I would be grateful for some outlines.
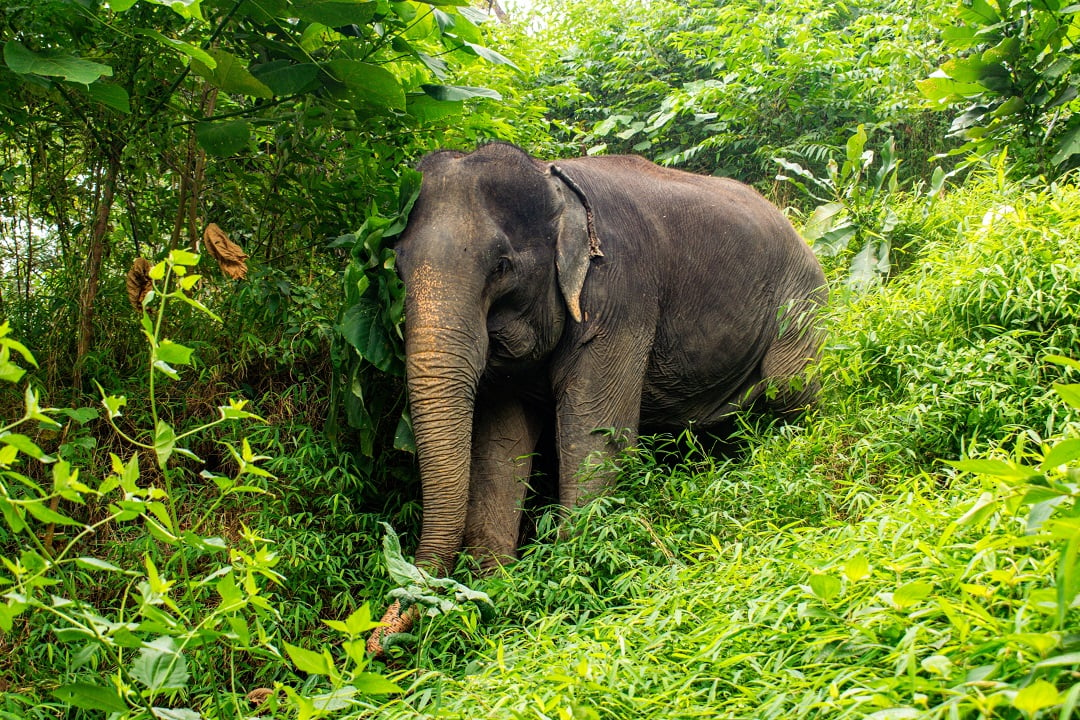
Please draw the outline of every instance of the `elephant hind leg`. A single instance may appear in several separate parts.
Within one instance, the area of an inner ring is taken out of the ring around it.
[[[821,341],[820,333],[813,323],[813,309],[806,311],[811,301],[805,301],[801,312],[795,314],[789,325],[781,331],[780,335],[767,352],[761,363],[761,393],[766,406],[780,416],[800,414],[814,404],[820,390],[820,385],[808,367],[816,360]]]
[[[463,548],[478,560],[482,573],[488,573],[516,557],[524,501],[532,466],[532,459],[541,429],[542,421],[516,398],[499,397],[494,392],[481,394],[477,401],[474,429],[469,498]]]

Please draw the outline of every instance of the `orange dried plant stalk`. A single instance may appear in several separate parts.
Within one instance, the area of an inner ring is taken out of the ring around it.
[[[382,657],[385,652],[381,641],[387,636],[410,631],[418,618],[419,614],[418,608],[414,605],[408,608],[405,612],[401,612],[400,602],[395,600],[386,611],[381,621],[386,624],[375,629],[369,637],[366,646],[367,651],[375,657]]]

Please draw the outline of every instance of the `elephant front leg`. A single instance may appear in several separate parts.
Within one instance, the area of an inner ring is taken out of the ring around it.
[[[574,366],[562,375],[557,396],[557,436],[560,468],[559,489],[560,504],[569,509],[579,507],[611,486],[617,469],[610,461],[635,442],[639,423],[641,399],[647,356],[646,343],[632,342],[621,346],[589,345]]]
[[[516,558],[523,503],[532,466],[532,458],[541,430],[541,419],[534,413],[530,413],[520,400],[512,397],[500,397],[498,390],[480,394],[477,400],[474,427],[469,499],[463,548],[479,561],[481,571],[487,573],[509,560]]]

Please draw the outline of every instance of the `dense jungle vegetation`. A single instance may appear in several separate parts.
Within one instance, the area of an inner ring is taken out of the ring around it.
[[[1080,365],[1080,6],[1061,0],[548,0],[522,7],[440,0],[0,0],[0,717],[7,718],[670,718],[1068,718],[1080,716]],[[429,583],[407,561],[422,513],[402,378],[402,292],[389,242],[401,229],[420,180],[410,166],[436,147],[470,148],[490,138],[515,142],[540,157],[632,152],[675,167],[748,181],[785,210],[821,258],[830,281],[819,407],[795,424],[742,416],[729,452],[711,456],[694,434],[647,439],[622,461],[616,491],[571,515],[566,533],[541,502],[529,512],[536,539],[496,578],[473,578],[462,561],[452,581]],[[364,654],[372,619],[395,588],[421,601],[429,616],[381,662]]]

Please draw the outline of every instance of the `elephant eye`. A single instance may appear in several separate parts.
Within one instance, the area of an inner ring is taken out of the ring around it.
[[[510,271],[512,266],[510,259],[504,256],[498,258],[492,272],[493,276],[500,276],[504,275]]]

